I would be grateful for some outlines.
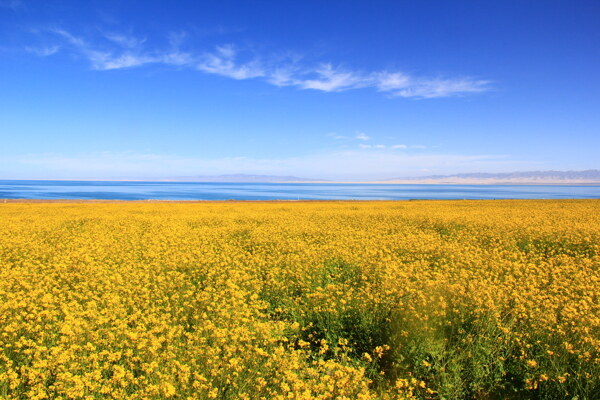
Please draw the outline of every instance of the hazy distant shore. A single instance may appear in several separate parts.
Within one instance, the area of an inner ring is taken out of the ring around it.
[[[552,180],[545,181],[541,180],[534,181],[522,180],[485,179],[445,179],[441,180],[425,179],[420,180],[416,179],[408,179],[404,180],[367,181],[362,182],[338,181],[327,182],[330,183],[349,183],[372,184],[404,184],[409,185],[413,184],[452,185],[600,185],[600,181],[578,181],[574,180],[570,181]],[[305,183],[320,183],[318,182],[302,182]]]
[[[397,202],[491,202],[506,201],[525,202],[530,201],[553,202],[568,202],[579,201],[583,202],[594,201],[599,201],[600,199],[590,198],[570,198],[560,199],[550,198],[534,199],[512,198],[504,199],[396,199],[392,200],[388,199],[310,199],[294,200],[290,199],[264,200],[166,200],[162,199],[142,200],[93,199],[0,199],[0,204],[76,204],[80,203],[87,204],[114,204],[137,203],[143,204],[148,203],[183,204],[192,204],[225,203],[229,204],[242,203],[262,204],[275,203],[349,203],[374,203]]]
[[[150,177],[130,179],[100,179],[96,178],[78,179],[37,179],[37,181],[96,182],[152,182],[175,183],[202,183],[225,184],[365,184],[388,185],[398,184],[407,185],[600,185],[600,170],[596,169],[579,171],[522,171],[503,173],[471,173],[444,175],[417,176],[382,179],[339,179],[331,180],[314,177],[302,177],[286,175],[264,175],[242,174],[173,176],[169,177]]]
[[[511,180],[503,179],[462,179],[402,179],[366,181],[359,180],[355,181],[351,180],[309,180],[287,181],[215,181],[193,180],[151,179],[40,179],[22,180],[0,179],[0,181],[25,181],[56,182],[135,182],[139,183],[148,182],[173,183],[200,183],[233,184],[325,184],[354,184],[393,185],[397,184],[408,185],[539,185],[558,186],[563,185],[567,186],[572,185],[587,185],[596,186],[600,185],[600,181],[570,180],[535,180],[535,181],[520,179]]]

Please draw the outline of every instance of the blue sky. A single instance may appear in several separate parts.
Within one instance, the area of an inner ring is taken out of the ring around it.
[[[52,1],[0,0],[0,179],[157,179],[185,176],[242,173],[359,180],[471,172],[505,172],[521,170],[575,170],[599,168],[600,130],[600,2],[596,1],[288,1],[177,1]]]

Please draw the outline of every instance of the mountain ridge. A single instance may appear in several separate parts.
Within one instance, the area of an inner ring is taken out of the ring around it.
[[[467,173],[444,175],[434,175],[418,177],[400,178],[389,179],[381,182],[394,183],[468,183],[495,184],[506,183],[525,184],[529,183],[534,184],[558,184],[563,183],[567,184],[586,183],[600,184],[600,170],[596,169],[590,169],[578,171],[571,170],[565,171],[550,170],[542,171],[522,171],[499,173]]]

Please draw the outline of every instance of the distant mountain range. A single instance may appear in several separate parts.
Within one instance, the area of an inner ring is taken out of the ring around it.
[[[449,175],[436,175],[413,178],[401,178],[382,181],[388,183],[437,183],[444,184],[459,183],[470,184],[579,184],[600,184],[600,170],[594,169],[580,171],[533,171],[502,173],[469,173]]]

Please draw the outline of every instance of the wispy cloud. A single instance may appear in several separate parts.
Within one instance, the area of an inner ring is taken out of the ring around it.
[[[388,93],[393,96],[406,97],[427,98],[446,97],[460,94],[475,93],[489,90],[490,81],[467,78],[439,79],[415,78],[400,72],[386,72],[373,73],[374,86],[380,91]]]
[[[149,64],[159,64],[191,68],[204,73],[222,76],[238,80],[253,79],[261,79],[270,84],[280,87],[295,87],[300,89],[327,92],[340,92],[365,88],[370,88],[393,97],[416,98],[424,99],[457,96],[483,92],[490,90],[491,81],[469,77],[449,78],[412,76],[400,71],[390,71],[386,70],[367,72],[340,67],[328,62],[311,65],[299,61],[300,57],[286,57],[267,55],[259,55],[249,51],[240,51],[235,45],[225,44],[203,51],[185,51],[181,50],[187,36],[184,32],[169,33],[167,37],[169,45],[165,48],[149,48],[146,39],[127,34],[111,31],[93,40],[76,35],[63,29],[50,29],[49,31],[63,42],[51,48],[54,52],[68,48],[87,59],[95,70],[111,70],[138,67]],[[49,55],[44,52],[30,51],[36,55]]]
[[[345,71],[338,68],[334,68],[331,64],[322,64],[313,72],[316,78],[295,79],[291,81],[291,83],[304,89],[313,89],[328,92],[336,92],[368,86],[367,82],[361,77],[354,72],[350,71]]]
[[[359,144],[358,147],[362,149],[384,149],[388,148],[388,146],[381,144]],[[397,147],[391,147],[390,148],[394,149]]]
[[[93,45],[89,41],[62,29],[50,29],[50,32],[61,38],[78,53],[86,58],[91,64],[94,69],[103,71],[137,67],[148,64],[158,64],[156,63],[178,66],[189,64],[192,62],[191,56],[187,53],[180,51],[174,47],[165,51],[155,52],[146,51],[143,46],[145,39],[139,39],[129,35],[112,33],[103,35],[110,45]]]
[[[218,46],[214,52],[210,53],[206,53],[201,56],[201,61],[196,65],[197,69],[204,72],[228,77],[239,80],[266,76],[258,60],[254,60],[244,63],[235,62],[237,53],[234,47],[230,45]]]
[[[414,85],[413,78],[401,72],[390,72],[384,71],[382,72],[377,72],[372,75],[376,88],[380,91],[387,92],[392,92],[405,89],[410,87]]]
[[[417,149],[426,149],[428,146],[420,145],[394,144],[374,144],[372,143],[368,144],[363,142],[365,142],[373,140],[373,138],[365,133],[357,131],[354,136],[340,135],[336,133],[328,133],[327,136],[331,137],[336,140],[355,141],[359,141],[364,143],[358,143],[357,147],[364,150],[369,149],[384,150],[382,149],[394,150]]]
[[[418,98],[428,98],[447,97],[459,94],[477,93],[489,90],[489,86],[490,82],[485,80],[477,80],[465,78],[459,79],[437,79],[415,80],[412,85],[401,89],[394,90],[390,90],[390,93],[395,96]]]
[[[121,46],[121,47],[134,49],[140,47],[146,40],[145,38],[139,39],[131,35],[121,34],[123,33],[116,33],[113,32],[109,33],[104,33],[105,38]]]
[[[114,49],[107,50],[105,49],[100,49],[96,46],[91,45],[88,41],[80,37],[74,35],[63,29],[51,29],[50,31],[62,39],[69,45],[79,53],[88,59],[94,69],[99,70],[106,70],[126,68],[138,66],[154,61],[151,57],[134,53],[134,51],[129,50],[121,51],[118,55]]]
[[[371,137],[362,132],[357,132],[355,136],[356,139],[364,141],[367,141],[371,139]]]
[[[349,137],[344,135],[340,135],[336,133],[332,132],[333,133],[328,133],[327,136],[331,137],[336,140],[345,140],[349,139]]]
[[[52,45],[50,46],[31,47],[27,47],[24,49],[28,52],[41,57],[46,57],[55,54],[60,50],[61,46],[59,45]]]

